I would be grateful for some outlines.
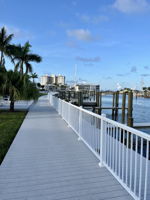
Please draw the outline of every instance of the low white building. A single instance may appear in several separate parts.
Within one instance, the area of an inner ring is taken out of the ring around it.
[[[88,84],[78,84],[74,86],[75,91],[94,91],[98,92],[100,89],[100,85]]]

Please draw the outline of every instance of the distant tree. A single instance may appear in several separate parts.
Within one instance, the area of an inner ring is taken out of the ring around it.
[[[147,91],[147,87],[146,87],[141,88],[145,91],[146,89]]]
[[[40,89],[41,85],[40,82],[39,84],[38,82],[37,85]]]
[[[38,78],[38,75],[36,73],[32,73],[30,77],[32,78],[34,84],[34,79]]]
[[[131,88],[124,88],[124,90],[131,91]]]
[[[41,86],[42,90],[44,90],[44,87],[46,86],[42,85]]]

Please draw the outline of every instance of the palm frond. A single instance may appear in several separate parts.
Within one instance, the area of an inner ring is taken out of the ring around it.
[[[27,57],[28,61],[33,62],[37,62],[38,63],[42,61],[42,60],[41,56],[40,56],[36,54],[28,54]]]

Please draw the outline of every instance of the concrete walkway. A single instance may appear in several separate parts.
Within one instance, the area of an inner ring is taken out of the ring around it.
[[[100,168],[98,165],[98,161],[95,157],[80,140],[79,142],[76,135],[66,124],[49,104],[46,97],[42,97],[37,103],[37,104],[31,107],[29,112],[21,127],[2,164],[0,167],[0,200],[68,200],[100,200],[104,199],[123,200],[133,200],[116,180],[107,170],[106,168]]]

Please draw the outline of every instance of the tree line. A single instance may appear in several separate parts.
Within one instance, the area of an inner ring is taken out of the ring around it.
[[[14,104],[16,100],[24,100],[37,99],[39,95],[39,92],[34,81],[35,78],[37,78],[37,74],[33,72],[32,62],[40,63],[42,60],[41,56],[38,55],[31,52],[31,44],[27,41],[24,45],[18,44],[20,45],[13,44],[11,43],[14,36],[14,34],[8,34],[4,26],[0,30],[0,94],[1,96],[8,95],[10,100],[10,111],[14,111]],[[13,69],[9,70],[7,70],[6,62],[6,58],[10,60],[13,65]],[[33,81],[30,80],[33,79]]]

